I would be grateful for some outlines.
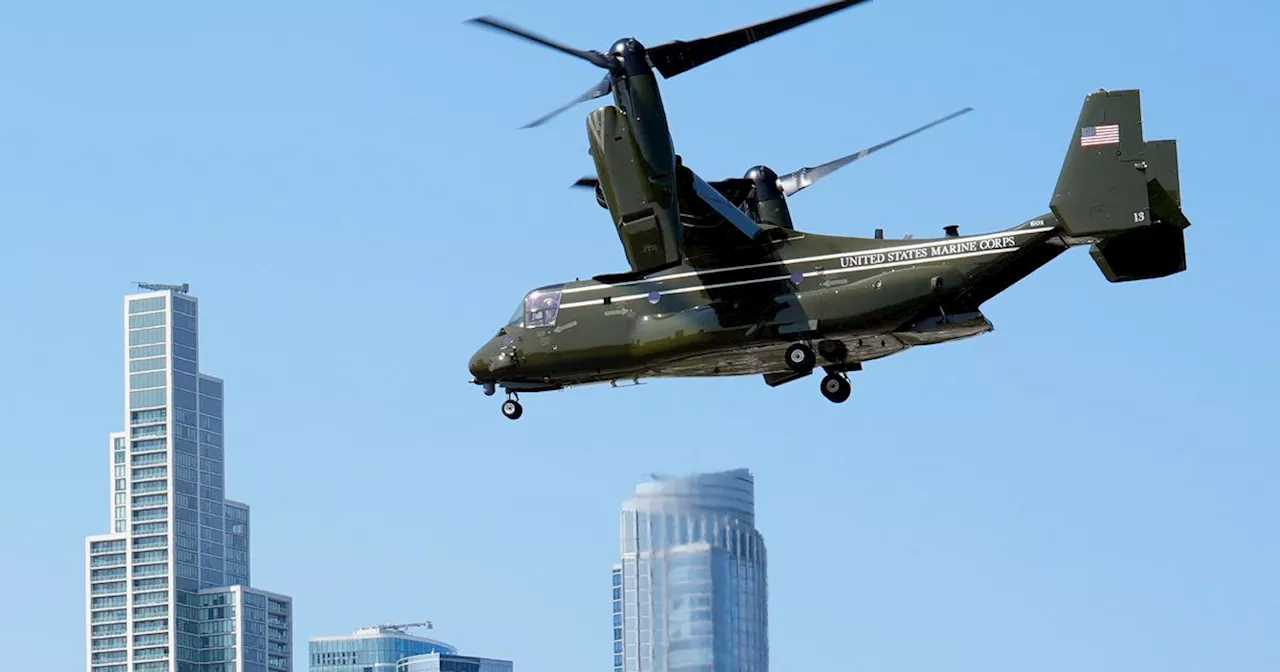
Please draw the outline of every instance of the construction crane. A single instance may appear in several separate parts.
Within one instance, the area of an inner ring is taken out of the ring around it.
[[[394,631],[403,634],[408,634],[406,631],[410,628],[420,628],[433,629],[433,623],[429,621],[422,621],[424,622],[396,624],[381,624],[367,628],[381,632]]]
[[[184,294],[189,293],[189,283],[184,283],[180,285],[134,282],[140,289],[148,291],[171,291]]]

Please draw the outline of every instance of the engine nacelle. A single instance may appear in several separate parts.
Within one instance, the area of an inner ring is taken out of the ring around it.
[[[626,117],[615,106],[604,106],[588,114],[587,121],[590,150],[598,175],[597,197],[609,210],[621,242],[633,271],[642,271],[680,262],[682,230],[677,205],[651,177]]]
[[[779,184],[778,176],[773,170],[763,165],[751,168],[744,177],[754,183],[754,199],[755,215],[758,221],[764,224],[769,224],[787,229],[794,229],[788,206]]]

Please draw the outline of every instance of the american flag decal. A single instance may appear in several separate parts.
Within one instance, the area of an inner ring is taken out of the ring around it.
[[[1080,143],[1082,147],[1096,146],[1118,144],[1119,140],[1119,129],[1117,124],[1095,126],[1081,128]]]

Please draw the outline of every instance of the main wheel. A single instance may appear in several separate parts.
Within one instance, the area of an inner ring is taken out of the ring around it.
[[[834,374],[828,374],[821,380],[821,392],[828,400],[837,403],[841,403],[847,400],[851,393],[851,385],[845,377]]]
[[[812,370],[815,364],[815,356],[812,350],[806,345],[802,343],[795,343],[788,347],[785,354],[786,362],[789,368],[798,373],[806,373]]]
[[[523,410],[521,405],[518,401],[509,399],[504,402],[502,406],[502,413],[508,418],[514,420],[521,417]]]

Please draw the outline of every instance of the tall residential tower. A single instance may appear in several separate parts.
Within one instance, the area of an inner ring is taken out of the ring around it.
[[[289,672],[292,668],[292,599],[250,587],[249,505],[226,499],[224,492],[224,381],[199,372],[198,301],[187,293],[187,287],[142,285],[146,292],[124,297],[125,389],[124,431],[111,433],[108,446],[110,482],[110,533],[86,539],[88,669],[92,672]]]
[[[768,672],[766,547],[762,536],[754,527],[754,479],[748,470],[741,469],[673,478],[662,477],[638,486],[634,497],[623,505],[621,520],[621,563],[613,567],[614,672]]]

